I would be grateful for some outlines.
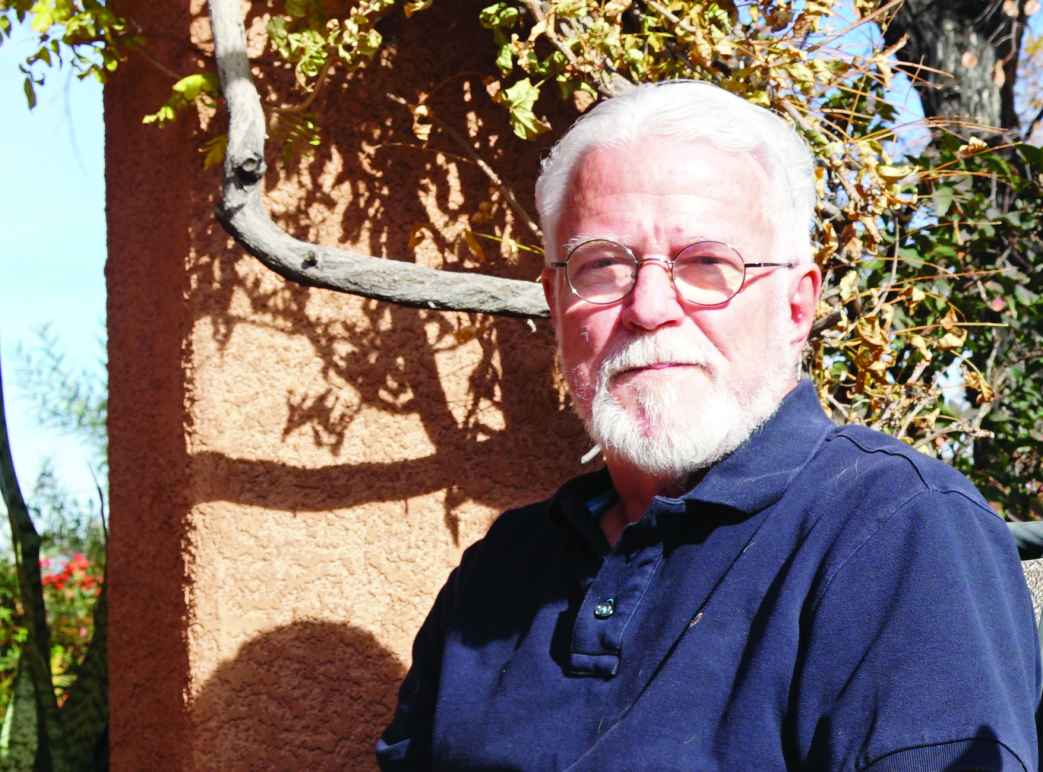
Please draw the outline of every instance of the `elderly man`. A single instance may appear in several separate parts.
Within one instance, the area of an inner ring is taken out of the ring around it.
[[[452,573],[418,635],[394,720],[377,745],[384,769],[655,770],[872,769],[876,770],[1035,769],[1038,749],[1033,717],[1040,689],[1040,670],[1031,605],[1010,536],[971,484],[951,469],[864,427],[837,428],[824,417],[811,384],[798,379],[800,356],[813,320],[821,280],[808,241],[815,196],[812,159],[794,131],[772,114],[707,84],[683,82],[641,87],[598,106],[576,124],[548,157],[536,188],[548,262],[542,278],[573,403],[604,457],[605,469],[569,481],[549,500],[503,514]]]

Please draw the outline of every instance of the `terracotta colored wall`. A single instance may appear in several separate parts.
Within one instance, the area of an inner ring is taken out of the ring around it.
[[[108,179],[111,486],[111,752],[114,769],[369,769],[372,743],[389,715],[414,632],[459,553],[502,509],[544,496],[576,468],[585,442],[554,381],[552,344],[545,324],[534,331],[522,322],[409,310],[288,285],[237,250],[211,218],[218,174],[202,171],[196,146],[205,133],[184,122],[162,131],[139,123],[164,100],[170,80],[136,57],[117,73],[105,93]],[[530,202],[532,175],[544,146],[516,141],[472,73],[488,71],[494,52],[476,17],[483,2],[437,2],[431,11],[387,27],[389,54],[363,77],[334,87],[316,102],[328,131],[323,146],[291,176],[270,175],[269,202],[276,219],[295,235],[449,268],[486,268],[460,240],[460,216],[474,213],[489,196],[489,182],[471,165],[415,145],[407,112],[386,98],[388,91],[413,100],[438,86],[430,101],[437,114],[465,134],[483,127],[481,154]],[[184,75],[202,65],[210,31],[200,7],[127,0],[119,6],[145,27],[154,57]],[[530,279],[538,274],[534,260],[502,258],[490,242],[487,269]],[[500,211],[476,230],[504,229],[531,241]],[[265,18],[250,15],[251,43],[257,47]],[[461,153],[436,132],[431,146]],[[410,234],[421,224],[419,246],[410,248]]]

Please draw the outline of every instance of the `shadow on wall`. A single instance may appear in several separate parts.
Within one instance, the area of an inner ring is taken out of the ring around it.
[[[314,313],[316,293],[329,305],[330,294],[270,281],[239,248],[228,248],[226,235],[212,219],[197,225],[192,241],[200,246],[190,281],[203,293],[199,317],[208,321],[218,347],[225,348],[240,324],[305,339],[322,367],[322,380],[303,382],[287,390],[283,438],[304,435],[335,458],[360,440],[352,435],[354,422],[366,410],[416,418],[434,452],[417,460],[385,441],[361,464],[334,464],[315,471],[290,463],[207,456],[199,466],[221,470],[210,492],[204,479],[202,498],[227,496],[227,479],[259,481],[248,488],[258,504],[301,511],[325,510],[446,490],[446,527],[457,537],[456,508],[471,500],[499,510],[545,493],[576,469],[585,434],[566,406],[553,377],[553,344],[549,326],[475,315],[434,313],[368,301],[333,316]],[[448,270],[478,270],[516,278],[536,278],[542,265],[539,255],[500,249],[496,242],[480,239],[479,255],[462,235],[464,231],[506,235],[536,247],[536,237],[509,217],[507,204],[454,138],[436,127],[425,145],[414,137],[410,112],[387,97],[392,93],[414,104],[423,98],[435,116],[470,141],[475,151],[500,174],[530,211],[535,173],[551,139],[526,143],[512,135],[504,111],[487,96],[480,76],[493,72],[496,53],[490,32],[479,27],[478,15],[486,0],[439,4],[407,21],[394,13],[380,23],[386,44],[380,59],[354,76],[338,75],[313,104],[324,132],[322,144],[293,171],[277,162],[279,142],[268,148],[273,219],[297,238],[349,244],[375,255],[416,261],[416,254],[440,255],[433,265]],[[450,404],[438,363],[459,351],[467,374],[466,404]],[[293,74],[261,66],[258,79],[266,105],[278,104]],[[571,112],[552,95],[536,108],[565,123]],[[205,197],[213,204],[220,186],[215,171]],[[339,488],[344,500],[328,497]]]
[[[274,629],[242,645],[235,658],[220,665],[193,701],[191,709],[196,739],[194,747],[207,750],[207,757],[194,760],[197,769],[248,770],[350,770],[375,768],[372,749],[377,737],[390,720],[398,687],[405,671],[401,663],[369,633],[348,625],[314,621],[303,621]]]

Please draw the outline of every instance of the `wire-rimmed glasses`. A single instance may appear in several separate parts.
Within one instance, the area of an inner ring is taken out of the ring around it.
[[[748,268],[771,267],[794,268],[797,262],[746,262],[738,251],[726,243],[715,241],[699,241],[684,247],[671,258],[663,256],[637,257],[629,247],[607,239],[590,239],[580,243],[570,250],[565,260],[548,263],[552,268],[564,268],[571,291],[580,298],[594,304],[609,304],[617,302],[627,296],[635,285],[640,267],[646,263],[656,263],[667,269],[676,290],[686,302],[697,305],[712,306],[725,304],[743,288]]]

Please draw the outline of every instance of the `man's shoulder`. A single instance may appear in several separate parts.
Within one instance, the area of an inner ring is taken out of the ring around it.
[[[506,510],[495,518],[482,541],[498,543],[524,543],[538,539],[549,530],[555,528],[555,520],[552,516],[553,495],[544,499]]]
[[[928,456],[905,443],[890,436],[863,426],[849,425],[839,427],[828,436],[809,466],[811,472],[843,493],[845,489],[863,496],[883,496],[896,504],[926,494],[956,494],[985,511],[990,511],[987,503],[971,482],[962,474],[945,462]]]
[[[1001,552],[1013,554],[1013,544],[1002,521],[970,481],[945,462],[929,457],[897,439],[864,427],[846,426],[832,432],[803,471],[797,486],[798,496],[807,501],[808,521],[816,523],[831,563],[842,564],[854,553],[879,548],[897,559],[897,553],[933,554],[946,560],[969,545],[983,549],[986,541]]]

